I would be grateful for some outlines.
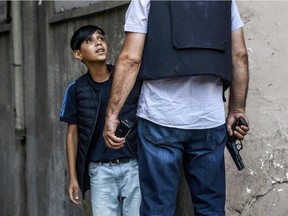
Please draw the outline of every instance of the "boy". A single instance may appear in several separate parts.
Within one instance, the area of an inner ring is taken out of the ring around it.
[[[125,139],[125,144],[122,148],[115,150],[107,148],[104,143],[103,132],[105,116],[105,112],[112,82],[113,70],[114,66],[105,64],[108,54],[108,49],[104,37],[105,33],[101,28],[91,25],[87,25],[78,29],[71,38],[70,45],[75,57],[87,66],[88,72],[69,85],[65,93],[60,115],[60,121],[68,123],[66,140],[68,165],[69,169],[69,189],[68,189],[70,201],[75,204],[80,204],[80,189],[83,197],[87,190],[91,188],[91,193],[92,211],[94,216],[117,216],[121,214],[125,216],[134,216],[139,215],[139,209],[141,198],[138,175],[137,150],[138,135],[136,129],[136,107],[140,90],[140,83],[136,85],[129,97],[129,99],[121,111],[120,120],[128,120],[135,123],[130,132]]]

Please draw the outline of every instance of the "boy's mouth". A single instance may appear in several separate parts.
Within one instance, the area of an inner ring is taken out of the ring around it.
[[[98,53],[104,53],[106,51],[103,49],[99,49],[95,52]]]

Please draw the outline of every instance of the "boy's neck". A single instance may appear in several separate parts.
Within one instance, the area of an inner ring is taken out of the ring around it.
[[[103,82],[104,82],[109,79],[110,75],[110,71],[109,71],[105,62],[103,63],[95,64],[87,66],[89,72],[93,80],[100,83]]]

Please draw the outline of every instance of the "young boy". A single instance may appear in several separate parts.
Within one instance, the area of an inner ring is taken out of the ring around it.
[[[60,121],[68,123],[66,140],[68,165],[69,169],[69,197],[72,203],[77,204],[81,204],[80,193],[80,189],[83,197],[87,190],[91,188],[91,193],[92,211],[94,216],[117,216],[121,215],[128,216],[135,216],[139,215],[139,209],[141,198],[138,175],[137,150],[138,139],[135,113],[141,85],[137,83],[121,111],[120,120],[128,120],[135,123],[130,132],[125,139],[125,144],[122,148],[115,150],[106,147],[104,143],[103,132],[106,108],[112,82],[113,70],[113,66],[105,64],[108,54],[108,48],[104,36],[105,34],[103,30],[96,26],[88,25],[80,28],[75,32],[71,39],[70,45],[76,59],[79,60],[86,65],[88,72],[70,84],[66,90],[64,97],[60,115]]]

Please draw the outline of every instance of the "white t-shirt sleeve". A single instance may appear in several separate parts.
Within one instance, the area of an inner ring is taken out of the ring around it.
[[[126,12],[125,18],[125,22],[124,31],[127,32],[147,33],[148,20],[148,16],[150,7],[150,0],[132,0]]]
[[[231,26],[231,31],[234,31],[244,26],[244,24],[240,17],[240,16],[235,0],[232,0],[231,11],[231,21],[232,19]]]

